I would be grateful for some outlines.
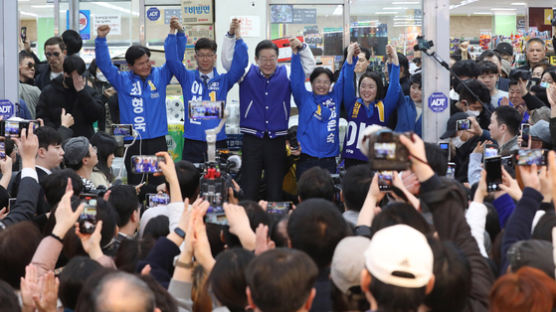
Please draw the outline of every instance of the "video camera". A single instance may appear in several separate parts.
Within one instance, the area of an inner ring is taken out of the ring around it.
[[[228,171],[233,165],[229,160],[222,163],[216,162],[206,162],[200,182],[200,197],[209,202],[210,206],[206,214],[205,222],[226,225],[227,225],[227,220],[223,208],[223,203],[228,201],[228,191],[231,187],[234,191],[234,196],[237,198],[242,197],[241,191],[236,191],[233,187],[232,177]]]

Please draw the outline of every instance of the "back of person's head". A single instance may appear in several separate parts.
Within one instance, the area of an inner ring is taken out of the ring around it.
[[[53,207],[59,202],[65,193],[66,188],[68,180],[70,177],[72,185],[74,194],[80,194],[83,190],[83,184],[81,178],[73,170],[69,169],[63,169],[54,171],[49,175],[42,178],[40,183],[45,195],[47,201],[50,206]]]
[[[434,270],[435,281],[433,291],[425,298],[425,305],[432,311],[455,311],[453,312],[461,311],[466,307],[466,303],[471,289],[471,269],[466,257],[452,242],[444,241],[442,242],[434,238],[429,238],[428,240],[434,255]]]
[[[457,76],[461,78],[461,77],[469,79],[470,78],[477,78],[478,74],[478,70],[476,61],[470,60],[460,60],[455,63],[452,67],[452,69]]]
[[[45,41],[44,45],[45,51],[47,46],[51,46],[58,45],[59,47],[62,51],[66,50],[66,46],[62,38],[61,37],[53,36],[55,37],[51,37]]]
[[[498,106],[494,111],[496,114],[496,118],[499,126],[505,124],[509,133],[514,136],[518,134],[522,118],[519,112],[514,108],[510,106]]]
[[[273,49],[276,53],[276,56],[278,56],[279,52],[277,45],[270,40],[262,40],[262,41],[258,43],[255,49],[255,55],[257,59],[261,50],[269,49]]]
[[[127,63],[132,66],[134,65],[136,60],[146,55],[150,58],[151,54],[150,50],[146,47],[139,45],[132,45],[132,46],[128,48],[125,54],[125,58]]]
[[[136,192],[135,187],[128,185],[118,185],[110,187],[110,195],[108,201],[110,203],[117,213],[118,217],[117,226],[122,227],[128,223],[134,211],[138,210],[139,204]]]
[[[149,220],[146,225],[143,231],[142,236],[144,238],[150,237],[156,240],[161,237],[168,235],[169,231],[169,218],[165,215],[159,215]]]
[[[48,150],[48,147],[51,145],[55,146],[56,145],[60,145],[62,142],[62,138],[60,134],[54,128],[47,126],[43,126],[34,130],[34,132],[38,139],[39,144],[39,148],[44,148]]]
[[[261,310],[267,312],[288,312],[300,310],[309,301],[314,297],[313,286],[319,273],[316,265],[311,258],[304,253],[298,250],[282,248],[277,248],[265,252],[253,259],[249,264],[246,270],[245,276],[247,281],[249,301]]]
[[[165,312],[178,312],[178,306],[176,301],[172,295],[150,274],[140,275],[138,276],[141,280],[147,284],[147,285],[153,293],[155,298],[155,305],[160,311]]]
[[[91,294],[92,296],[93,310],[96,311],[147,312],[152,312],[155,308],[155,298],[154,294],[147,284],[135,275],[123,272],[115,272],[107,275],[102,278],[94,290]]]
[[[205,49],[211,50],[212,52],[216,53],[217,51],[217,44],[215,41],[208,38],[199,38],[195,44],[194,49],[196,53],[200,50]]]
[[[8,227],[0,233],[0,280],[6,281],[15,289],[20,289],[20,278],[25,276],[25,266],[30,263],[35,251],[39,244],[42,237],[37,227],[31,221],[23,221]]]
[[[516,242],[512,245],[507,252],[507,260],[512,271],[514,272],[523,267],[532,267],[541,270],[553,279],[555,278],[555,266],[552,254],[553,250],[552,242],[550,241],[533,239],[527,239]]]
[[[383,99],[385,95],[386,90],[381,76],[380,73],[379,73],[372,71],[366,71],[360,78],[358,84],[358,90],[360,90],[364,78],[369,78],[371,79],[375,82],[376,86],[376,94],[375,101],[377,101]]]
[[[103,267],[98,262],[83,256],[73,257],[65,266],[59,277],[60,282],[59,289],[59,297],[65,308],[74,310],[76,306],[78,297],[87,278],[96,271]]]
[[[393,202],[382,208],[381,212],[374,217],[372,223],[372,228],[374,232],[395,225],[402,224],[407,225],[415,229],[425,235],[432,234],[433,231],[430,225],[425,219],[422,214],[409,204],[400,202]]]
[[[188,198],[190,203],[194,202],[198,195],[199,189],[199,184],[201,176],[200,172],[191,162],[183,160],[175,162],[175,167],[181,192],[183,199]],[[166,184],[166,189],[169,190],[170,189],[168,181]]]
[[[535,312],[551,311],[556,306],[556,282],[540,270],[529,267],[524,267],[513,273],[508,273],[501,276],[494,284],[491,289],[490,296],[490,311],[495,312],[522,311]]]
[[[244,200],[238,203],[244,208],[249,220],[249,224],[252,231],[255,232],[259,224],[270,225],[270,217],[262,208],[257,202],[249,200]],[[230,232],[228,227],[224,227],[224,238],[225,242],[228,247],[241,247],[241,243],[238,237]]]
[[[405,76],[409,75],[409,63],[407,57],[403,54],[399,52],[397,52],[399,63],[400,69],[403,68]]]
[[[22,310],[19,303],[18,297],[11,286],[6,282],[0,279],[0,312],[18,312]]]
[[[330,69],[323,67],[316,67],[313,71],[310,76],[310,81],[312,84],[314,80],[322,74],[324,74],[329,77],[330,82],[333,82],[334,80],[332,71]]]
[[[301,202],[290,216],[287,229],[292,248],[298,249],[307,253],[321,269],[330,265],[335,248],[339,241],[347,235],[347,226],[344,219],[334,204],[329,201],[322,199],[312,199]]]
[[[320,198],[329,200],[333,202],[334,194],[334,183],[330,174],[327,170],[319,167],[314,167],[307,170],[302,174],[297,183],[297,192],[300,200],[306,200],[312,198]]]
[[[96,312],[95,303],[96,297],[94,294],[95,290],[103,278],[108,275],[116,272],[115,269],[105,267],[101,267],[100,269],[92,273],[85,281],[78,298],[75,310],[77,312]]]
[[[208,281],[207,286],[209,286],[215,296],[222,305],[227,307],[231,312],[240,311],[244,311],[247,304],[247,300],[245,292],[247,284],[245,277],[245,270],[254,257],[253,253],[241,248],[232,248],[221,253],[216,257],[214,266],[208,277]]]
[[[289,240],[287,232],[287,226],[289,218],[289,215],[286,214],[279,219],[275,220],[270,230],[270,239],[275,243],[276,247],[288,247],[288,240]]]
[[[425,236],[410,226],[404,225],[395,225],[379,230],[374,234],[370,244],[365,253],[365,270],[362,271],[361,286],[363,290],[373,296],[377,303],[379,311],[417,311],[418,307],[424,302],[426,294],[431,291],[434,283],[433,266],[433,254]]]
[[[130,273],[135,273],[137,266],[138,262],[145,259],[157,240],[150,237],[145,237],[139,240],[135,239],[123,239],[118,249],[114,258],[114,261],[118,270]],[[168,233],[168,225],[166,225],[166,229]]]
[[[430,167],[437,175],[442,176],[446,175],[448,159],[447,159],[446,155],[438,145],[433,143],[425,142],[425,149],[426,157]]]
[[[108,166],[108,158],[111,154],[115,154],[118,148],[118,144],[116,140],[111,136],[103,132],[97,132],[91,137],[90,142],[92,146],[96,147],[97,151],[98,162],[97,167],[111,180],[113,177]]]
[[[76,70],[78,75],[82,75],[86,70],[86,65],[82,58],[77,55],[69,55],[64,59],[63,68],[64,73],[71,75]]]
[[[81,50],[83,43],[83,41],[80,35],[77,31],[71,29],[67,29],[69,30],[64,31],[61,36],[67,48],[67,55],[69,56],[77,53]]]
[[[370,243],[370,239],[362,236],[348,236],[341,240],[335,249],[330,272],[331,285],[332,287],[331,294],[333,309],[335,311],[365,311],[369,310],[369,305],[364,294],[361,289],[360,284],[361,271],[365,268],[365,257],[361,251],[366,250]]]
[[[475,79],[469,79],[464,81],[460,84],[456,90],[460,97],[460,101],[465,99],[469,103],[474,103],[478,101],[482,102],[486,106],[491,100],[490,92],[486,86],[481,82]],[[472,90],[475,95],[472,94],[468,89]],[[469,88],[465,88],[464,83],[467,87]]]
[[[369,165],[359,165],[348,168],[342,182],[342,189],[343,199],[347,210],[360,211],[366,198],[373,175]]]

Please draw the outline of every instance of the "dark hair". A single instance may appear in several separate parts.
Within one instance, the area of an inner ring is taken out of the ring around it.
[[[478,70],[476,62],[472,60],[461,60],[456,62],[455,62],[453,66],[452,67],[453,72],[459,77],[477,78],[478,74]]]
[[[350,288],[347,294],[343,293],[334,283],[335,282],[330,281],[331,289],[332,311],[368,311],[370,308],[369,302],[367,300],[360,286],[354,286]]]
[[[316,78],[322,74],[326,74],[331,82],[334,82],[334,79],[332,71],[330,69],[323,67],[316,67],[313,71],[310,76],[310,82],[313,83],[313,82]]]
[[[37,227],[31,221],[23,221],[8,227],[0,233],[0,269],[0,280],[7,281],[14,289],[20,289],[20,278],[25,276],[25,266],[30,263],[35,251],[39,244],[41,239],[41,235]]]
[[[0,312],[18,312],[22,310],[19,303],[18,297],[11,286],[6,282],[0,279]]]
[[[49,126],[43,126],[38,128],[34,131],[34,132],[38,138],[39,146],[39,148],[43,148],[47,150],[50,145],[60,145],[62,142],[62,138],[60,134],[53,128]]]
[[[296,250],[283,248],[277,248],[265,252],[253,259],[248,266],[245,273],[248,286],[250,290],[252,299],[257,307],[266,312],[283,312],[296,311],[302,307],[309,297],[312,290],[318,274],[317,266],[305,253]]]
[[[121,227],[125,226],[130,220],[132,213],[137,210],[139,206],[139,201],[137,197],[136,191],[134,186],[128,185],[117,185],[110,188],[110,195],[108,201],[112,206],[115,210],[118,216],[117,220],[117,225]]]
[[[479,62],[485,61],[486,58],[490,58],[495,57],[501,62],[501,57],[499,54],[492,50],[484,50],[480,55],[477,60]]]
[[[400,69],[403,68],[404,68],[404,75],[407,76],[409,75],[409,63],[407,57],[403,54],[399,52],[397,52],[399,63]]]
[[[6,155],[10,155],[14,150],[15,146],[15,141],[8,137],[6,137],[5,140],[5,149]],[[39,142],[39,147],[40,145],[40,140]]]
[[[146,47],[139,45],[132,45],[132,46],[128,48],[125,54],[125,58],[127,63],[132,66],[134,65],[136,60],[140,58],[144,55],[147,55],[149,58],[151,55],[150,49]]]
[[[372,222],[372,228],[375,233],[380,230],[387,227],[399,224],[404,224],[410,226],[425,235],[432,234],[433,230],[430,224],[425,219],[422,214],[409,204],[400,202],[392,202],[382,208],[381,212],[376,215]]]
[[[371,170],[369,165],[358,165],[349,168],[344,177],[342,183],[342,188],[344,203],[347,210],[360,211],[367,196],[373,176],[373,171]]]
[[[21,50],[18,55],[19,63],[20,65],[26,58],[30,58],[34,60],[33,54],[25,50]],[[36,64],[35,65],[36,67]]]
[[[418,307],[423,303],[425,299],[426,287],[414,288],[407,288],[384,283],[371,274],[371,281],[369,286],[369,290],[375,299],[378,305],[379,311],[417,311]]]
[[[552,212],[548,212],[543,215],[539,220],[536,225],[531,236],[532,239],[546,240],[547,241],[552,242],[552,230],[556,225],[556,216],[552,209]]]
[[[422,75],[421,73],[417,73],[410,76],[410,86],[414,84],[417,84],[420,89],[422,88]]]
[[[67,29],[69,30],[64,31],[61,36],[67,48],[67,55],[69,56],[77,53],[81,50],[83,43],[83,41],[80,35],[77,31],[71,29]]]
[[[216,53],[217,49],[217,43],[213,40],[206,38],[199,38],[195,44],[194,49],[196,53],[200,50],[203,49],[208,49]]]
[[[153,293],[155,298],[155,306],[163,312],[178,312],[178,305],[176,301],[172,295],[151,275],[147,274],[148,275],[136,275],[144,282],[145,282],[150,289]]]
[[[321,198],[333,201],[334,195],[334,184],[329,172],[322,168],[318,167],[314,167],[307,170],[302,174],[297,183],[297,191],[298,195],[302,200],[306,200],[312,198]]]
[[[471,270],[470,265],[465,256],[452,242],[446,241],[442,242],[434,238],[429,237],[428,240],[434,255],[434,262],[433,271],[435,278],[435,283],[432,292],[428,294],[425,300],[425,304],[433,311],[462,311],[466,306],[467,299],[469,295],[471,287]]]
[[[360,47],[361,52],[365,53],[365,57],[368,61],[369,59],[370,61],[371,53],[370,49],[364,47]]]
[[[481,82],[476,79],[469,79],[464,81],[460,84],[456,90],[460,97],[460,100],[466,100],[471,103],[474,103],[478,101],[482,102],[484,104],[489,105],[491,100],[490,92],[486,86]],[[472,94],[468,90],[463,84],[473,91],[475,95],[479,97],[479,100]]]
[[[552,66],[551,66],[547,68],[546,68],[541,77],[545,75],[547,72],[550,75],[554,82],[555,80],[556,82],[556,67]]]
[[[490,61],[482,61],[478,63],[478,67],[479,75],[490,74],[498,74],[498,68],[496,64]]]
[[[86,279],[78,298],[77,299],[77,303],[75,308],[75,312],[96,312],[94,306],[96,297],[93,293],[100,282],[104,277],[117,271],[116,270],[104,267],[101,267],[100,269],[94,272]]]
[[[183,160],[175,162],[175,167],[180,187],[181,192],[183,199],[189,198],[191,204],[195,200],[198,195],[200,178],[201,178],[201,173],[191,162]],[[166,180],[166,189],[170,190],[169,184]]]
[[[254,233],[259,224],[270,225],[270,219],[267,213],[261,208],[257,202],[250,200],[245,200],[238,203],[245,209],[245,210],[249,220],[249,224]],[[241,247],[241,242],[237,236],[229,232],[229,228],[225,227],[223,232],[225,242],[228,247]]]
[[[114,261],[118,269],[129,273],[135,273],[137,266],[138,262],[145,259],[157,240],[150,237],[144,237],[140,240],[134,239],[123,239],[118,249],[114,258]],[[165,228],[168,232],[168,223]]]
[[[539,38],[535,37],[536,38],[532,38],[528,40],[526,44],[526,48],[528,48],[530,44],[535,42],[540,43],[544,46],[545,46],[545,44],[544,40],[543,40]]]
[[[59,290],[59,297],[64,306],[65,307],[74,310],[76,306],[78,297],[87,278],[96,271],[103,267],[98,262],[83,256],[78,256],[73,258],[65,265],[63,270],[59,276],[60,281]]]
[[[228,308],[232,312],[238,311],[243,311],[247,305],[247,300],[245,291],[247,284],[245,276],[245,270],[254,257],[253,253],[241,248],[231,248],[221,253],[216,257],[214,266],[207,279],[208,285],[220,303]]]
[[[429,165],[437,175],[442,176],[446,176],[447,166],[448,160],[446,155],[438,145],[433,143],[425,142],[425,149],[426,157],[428,161]]]
[[[161,237],[164,237],[169,234],[169,218],[165,215],[158,215],[148,221],[143,231],[143,238],[151,237],[156,240]]]
[[[45,176],[41,179],[40,183],[43,190],[47,201],[50,207],[54,207],[61,199],[65,192],[68,177],[71,178],[74,194],[80,194],[83,190],[83,184],[81,179],[74,170],[68,169],[67,169],[53,171],[50,175]]]
[[[90,75],[91,75],[96,78],[96,74],[98,67],[96,63],[96,59],[93,59],[89,65],[88,71]]]
[[[52,37],[46,40],[44,44],[44,50],[46,50],[46,47],[49,46],[58,45],[62,51],[66,50],[66,45],[61,37],[55,37]]]
[[[270,239],[275,243],[276,247],[288,247],[288,246],[287,224],[289,219],[289,215],[286,214],[279,219],[275,219],[270,233]],[[281,229],[280,226],[281,223],[285,223],[284,228]]]
[[[255,55],[257,59],[259,56],[259,52],[264,49],[273,49],[276,53],[277,57],[279,53],[279,50],[276,44],[269,40],[264,40],[260,42],[259,42],[256,47],[255,50]]]
[[[375,100],[376,101],[383,99],[385,95],[386,90],[385,89],[382,78],[380,74],[372,71],[366,71],[366,72],[362,74],[359,80],[358,85],[358,90],[360,90],[362,82],[364,78],[369,78],[375,81],[377,88]]]
[[[300,203],[290,216],[287,228],[292,247],[306,252],[317,264],[320,268],[324,268],[330,264],[333,256],[334,250],[341,239],[348,234],[346,222],[334,204],[329,201],[322,199],[310,199]]]
[[[86,65],[82,58],[77,55],[68,55],[64,60],[63,66],[63,70],[65,74],[70,74],[74,71],[77,71],[78,74],[81,75],[86,71]]]
[[[108,181],[113,181],[114,177],[107,163],[108,156],[115,153],[118,148],[118,144],[115,139],[111,136],[103,132],[97,132],[91,137],[90,141],[91,145],[97,148],[98,162],[96,166],[106,177]]]
[[[519,133],[519,129],[522,119],[520,113],[514,108],[510,106],[498,106],[494,111],[496,114],[496,119],[499,125],[504,124],[507,126],[509,133],[515,136]]]
[[[115,290],[113,283],[118,281],[118,289],[126,289],[125,294],[129,296],[125,299],[133,299],[136,304],[138,300],[142,300],[141,305],[142,309],[136,312],[147,312],[154,311],[156,302],[154,294],[147,284],[138,277],[129,273],[121,272],[115,272],[106,275],[102,278],[92,293],[91,292],[93,307],[91,308],[95,311],[100,311],[102,306],[108,302],[102,300],[106,300],[106,291]],[[124,295],[121,292],[117,295]]]

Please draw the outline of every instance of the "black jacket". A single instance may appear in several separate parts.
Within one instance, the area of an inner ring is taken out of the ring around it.
[[[37,67],[37,73],[35,77],[35,84],[39,89],[44,90],[44,89],[47,85],[51,84],[51,80],[50,77],[51,71],[50,67],[48,63],[42,63],[44,64],[39,64]]]
[[[42,92],[36,108],[36,117],[43,119],[46,126],[50,126],[56,129],[61,128],[61,112],[63,107],[67,113],[72,114],[75,124],[69,129],[73,130],[73,136],[83,136],[90,138],[94,134],[93,123],[103,117],[104,111],[100,97],[93,88],[87,86],[78,93],[73,89],[65,89],[62,83],[63,75],[53,80]]]
[[[40,187],[39,183],[33,178],[29,177],[21,178],[21,187],[19,193],[18,191],[15,207],[12,207],[10,212],[4,219],[0,220],[1,225],[0,227],[5,227],[24,221],[28,221],[32,220],[36,213]]]

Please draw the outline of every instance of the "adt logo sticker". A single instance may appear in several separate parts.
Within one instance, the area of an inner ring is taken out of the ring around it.
[[[435,92],[429,96],[428,103],[429,108],[434,112],[437,113],[443,112],[448,106],[448,98],[441,92]]]
[[[13,116],[14,112],[14,105],[11,101],[7,100],[0,100],[0,116],[4,117],[3,118],[3,119],[7,119]]]
[[[159,19],[160,17],[160,11],[159,9],[155,7],[152,7],[147,10],[147,18],[152,21],[155,21]]]

